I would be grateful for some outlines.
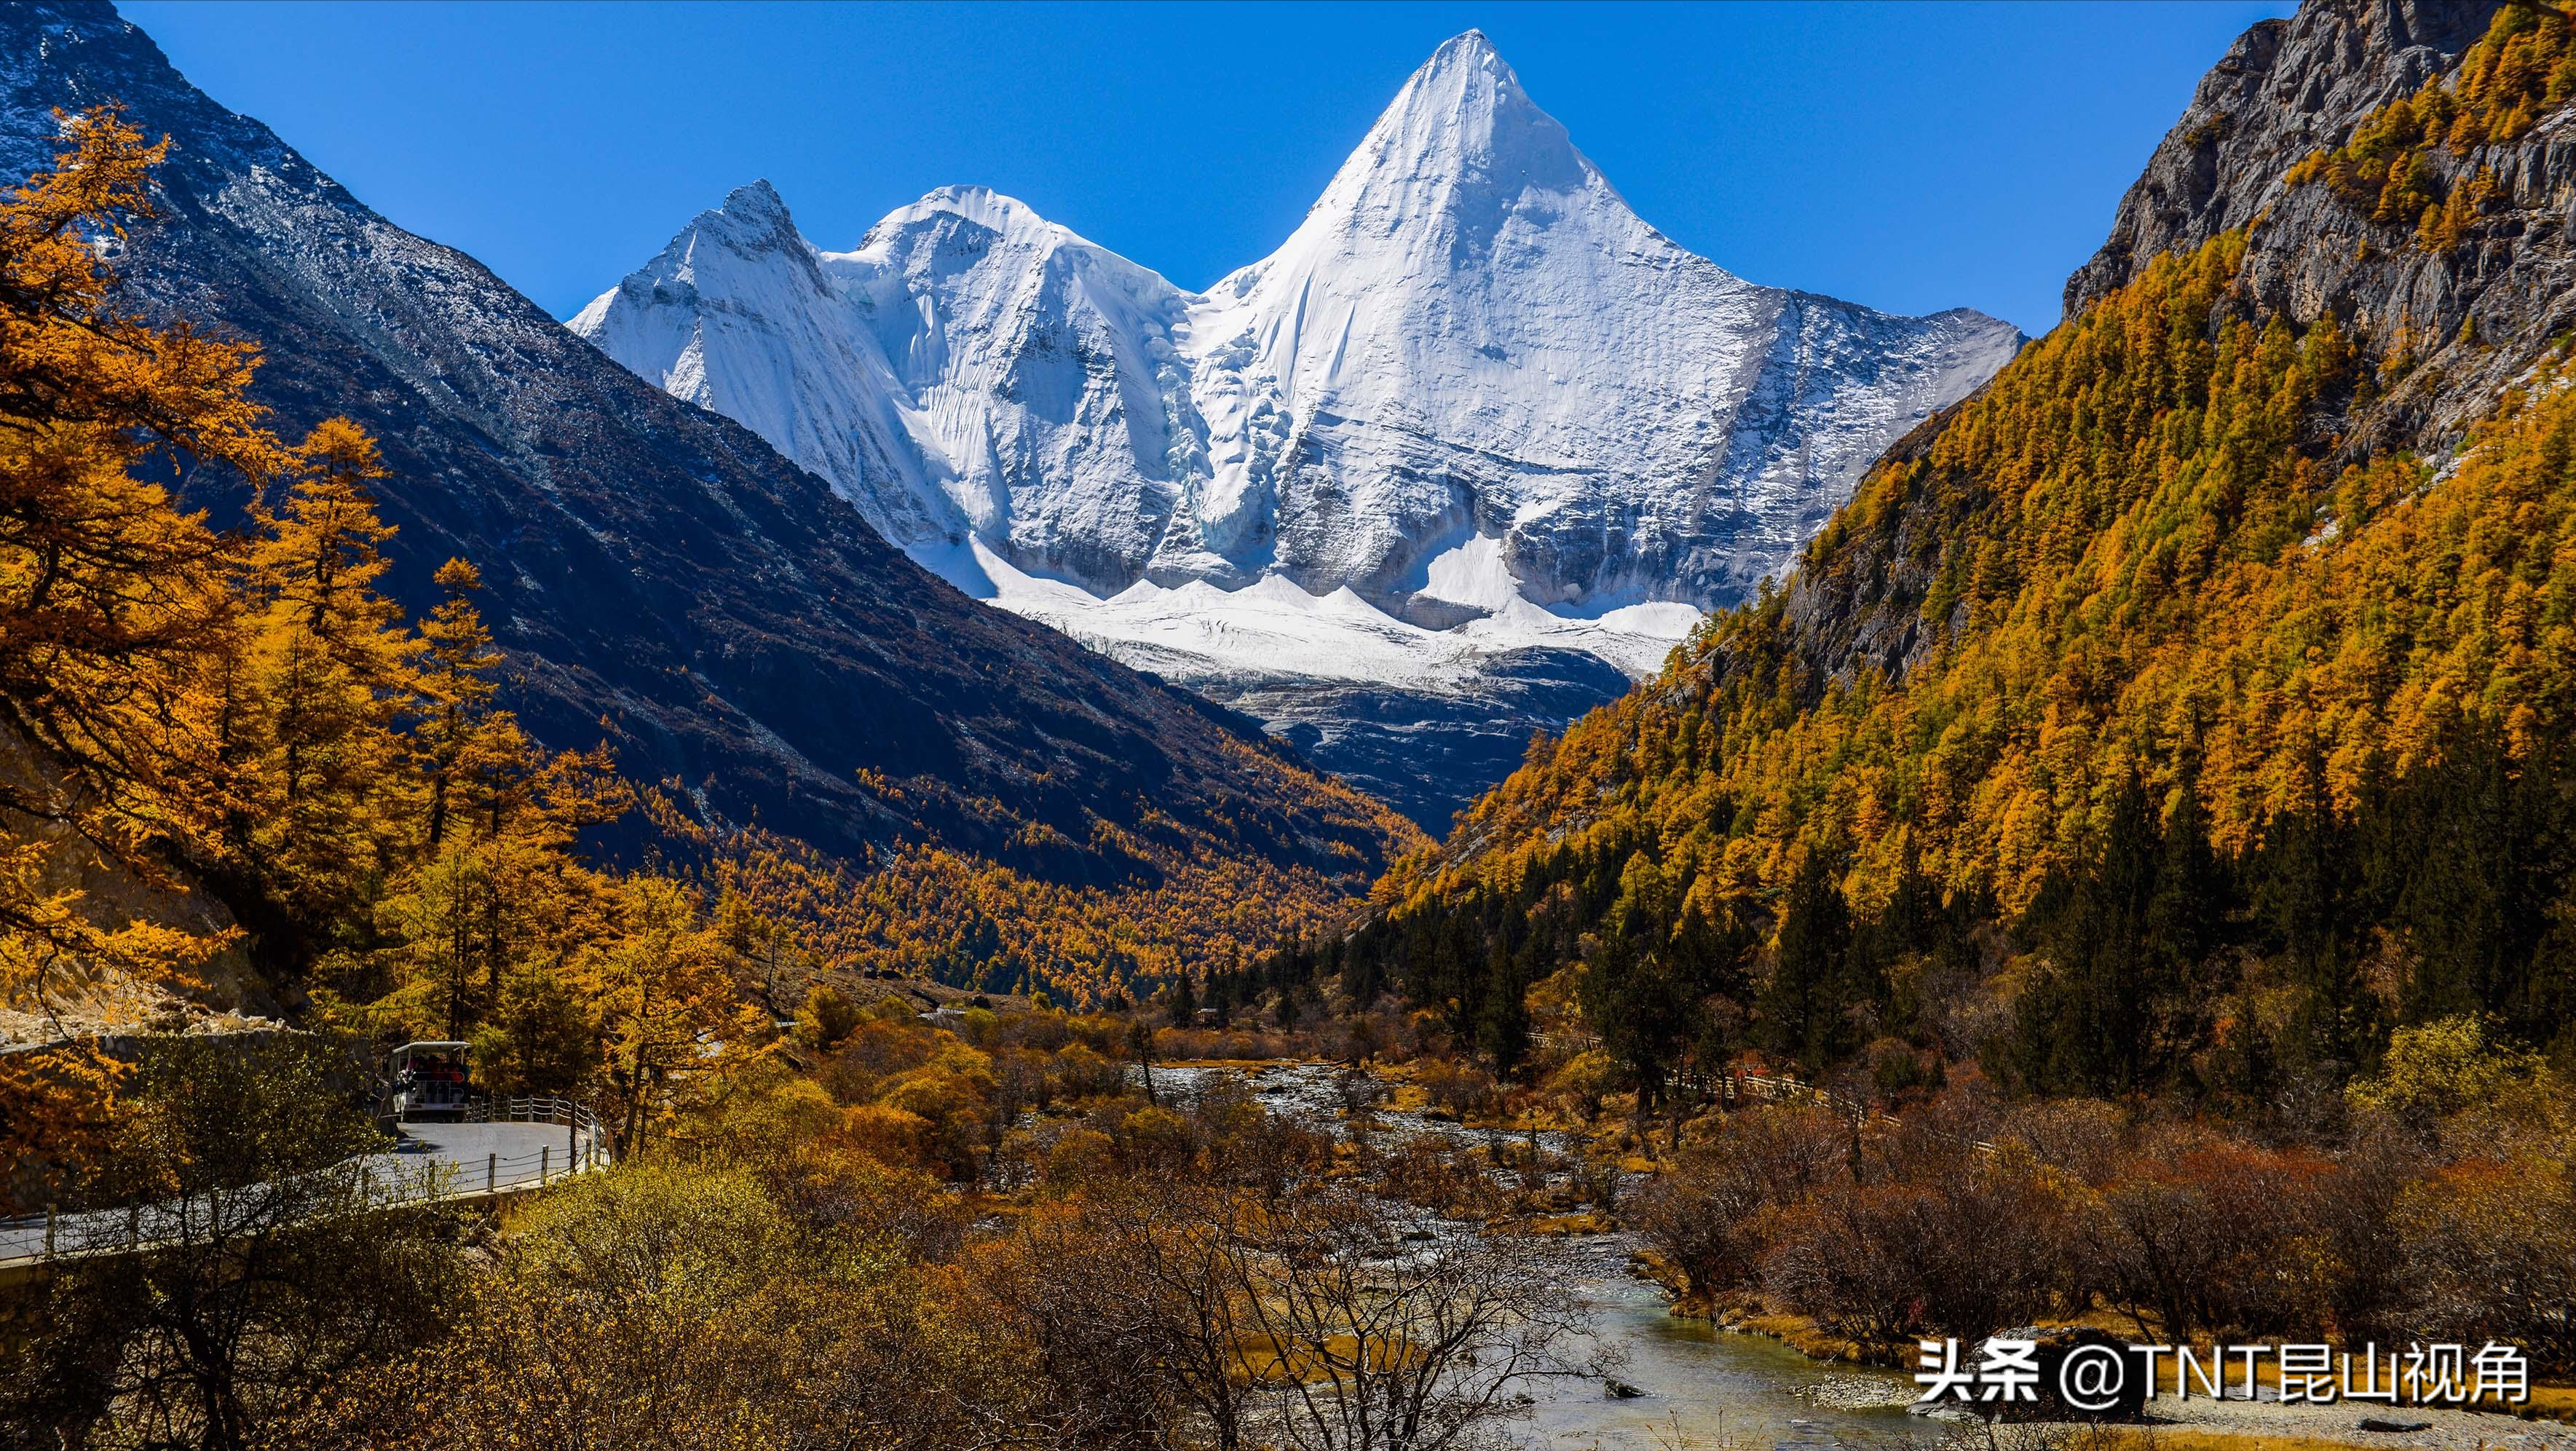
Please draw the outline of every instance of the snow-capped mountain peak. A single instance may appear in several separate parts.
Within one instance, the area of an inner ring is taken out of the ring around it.
[[[735,188],[715,212],[700,214],[699,224],[729,223],[748,239],[765,233],[772,242],[780,244],[798,240],[786,203],[767,179],[761,178]]]
[[[734,418],[811,471],[831,481],[883,535],[906,547],[965,537],[967,523],[910,451],[890,445],[906,433],[886,359],[769,183],[757,180],[730,192],[720,207],[699,213],[653,260],[583,308],[567,325],[625,366],[679,397]],[[853,489],[846,480],[869,478],[869,488]]]
[[[1442,218],[1465,222],[1489,217],[1527,187],[1561,192],[1608,184],[1574,146],[1565,128],[1532,102],[1513,71],[1480,30],[1471,30],[1445,43],[1410,77],[1330,183],[1309,216],[1329,227],[1391,229],[1436,225]]]
[[[572,323],[634,372],[741,421],[851,498],[883,532],[954,582],[1190,684],[1309,676],[1317,659],[1401,688],[1451,690],[1511,650],[1581,651],[1631,674],[1648,669],[1700,610],[1734,602],[1786,567],[1889,441],[1991,376],[2021,342],[2009,325],[1965,311],[1916,320],[1742,281],[1641,220],[1479,31],[1448,40],[1407,80],[1280,249],[1197,295],[986,188],[945,187],[887,215],[848,253],[814,251],[765,187],[744,188]],[[1282,652],[1279,640],[1358,628],[1354,607],[1377,617],[1340,644]],[[1408,650],[1448,663],[1385,673]]]

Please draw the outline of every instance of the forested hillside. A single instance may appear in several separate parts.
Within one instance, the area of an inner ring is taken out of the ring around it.
[[[2563,177],[2571,168],[2567,18],[2551,6],[2317,6],[2256,29],[2213,76],[2124,209],[2114,244],[2162,243],[2143,256],[2107,249],[2069,291],[2075,314],[1978,394],[1897,447],[1805,555],[1792,585],[1710,623],[1651,684],[1544,744],[1438,848],[1382,881],[1370,927],[1303,960],[1441,1006],[1506,1061],[1523,1051],[1531,1004],[1573,1003],[1650,1102],[1670,1072],[1754,1046],[1818,1067],[1860,1056],[1900,1079],[1930,1054],[2039,1090],[2254,1096],[2372,1064],[2393,1024],[2490,1014],[2510,1036],[2576,1054],[2576,766],[2576,406],[2563,327]]]
[[[843,883],[893,873],[866,957],[805,955],[805,966],[851,971],[893,964],[976,986],[1047,983],[1080,999],[1159,974],[1212,937],[1249,949],[1278,922],[1311,927],[1330,919],[1418,833],[1380,806],[1308,770],[1249,721],[1104,660],[1049,630],[975,604],[901,557],[824,485],[730,422],[662,395],[571,335],[469,257],[393,227],[260,124],[214,104],[106,4],[35,3],[0,10],[0,154],[18,178],[50,167],[65,116],[115,104],[147,142],[170,141],[113,254],[112,310],[135,323],[259,347],[241,394],[288,440],[342,416],[370,437],[383,472],[364,487],[385,526],[377,588],[397,618],[427,619],[447,596],[437,574],[451,558],[471,565],[493,650],[492,685],[534,739],[555,750],[606,751],[614,774],[668,806],[585,827],[587,847],[633,867],[653,855],[707,887],[729,872],[751,889],[776,881],[781,858]],[[227,468],[194,468],[166,479],[215,534],[252,526],[256,494]],[[305,947],[247,920],[244,944],[289,1004],[310,981]],[[806,942],[846,939],[838,926],[803,923]]]

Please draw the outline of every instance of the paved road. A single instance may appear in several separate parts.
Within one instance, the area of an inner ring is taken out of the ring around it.
[[[417,1176],[424,1165],[436,1165],[445,1192],[459,1196],[485,1193],[488,1169],[493,1193],[535,1184],[541,1174],[550,1181],[593,1153],[592,1136],[557,1123],[409,1123],[401,1126],[402,1142],[396,1153],[381,1158]]]
[[[402,1125],[396,1150],[368,1158],[369,1176],[388,1205],[427,1199],[472,1200],[524,1191],[563,1177],[568,1170],[604,1165],[606,1145],[594,1142],[594,1136],[557,1123],[415,1123]],[[115,1252],[137,1242],[172,1237],[181,1217],[179,1206],[153,1205],[134,1211],[120,1209],[61,1215],[52,1227],[52,1248],[57,1255]],[[46,1256],[47,1223],[37,1217],[0,1223],[0,1271],[32,1265]],[[258,1214],[267,1185],[227,1193],[222,1209],[229,1220]],[[209,1208],[202,1198],[189,1207],[200,1216]]]

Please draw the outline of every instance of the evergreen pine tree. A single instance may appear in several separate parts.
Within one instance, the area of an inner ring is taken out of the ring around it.
[[[1774,1051],[1796,1058],[1811,1069],[1838,1058],[1852,1047],[1846,1015],[1853,941],[1848,904],[1819,852],[1803,855],[1789,886],[1776,939],[1772,971],[1757,999],[1764,1043]]]

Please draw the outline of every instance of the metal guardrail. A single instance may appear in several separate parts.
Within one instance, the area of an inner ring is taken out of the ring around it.
[[[562,1124],[596,1140],[604,1134],[601,1122],[589,1107],[576,1100],[551,1096],[517,1097],[477,1096],[468,1103],[466,1122],[517,1122]]]
[[[457,1165],[456,1186],[443,1192],[433,1191],[427,1198],[434,1202],[458,1202],[497,1196],[542,1186],[572,1176],[605,1167],[608,1159],[595,1136],[578,1148],[568,1148],[563,1155],[555,1155],[550,1147],[540,1149],[537,1154],[505,1157],[488,1153],[478,1176],[471,1161]]]
[[[574,1176],[606,1168],[612,1161],[601,1122],[586,1106],[564,1098],[490,1100],[472,1122],[563,1123],[572,1133],[565,1146],[542,1145],[535,1153],[504,1156],[488,1152],[481,1163],[451,1158],[405,1163],[408,1154],[375,1155],[362,1171],[366,1211],[493,1199],[538,1189]],[[68,1212],[50,1209],[44,1214],[0,1219],[0,1273],[12,1273],[57,1260],[148,1251],[186,1242],[191,1216],[203,1214],[211,1221],[256,1217],[263,1197],[279,1191],[279,1184],[262,1184],[176,1202]]]

